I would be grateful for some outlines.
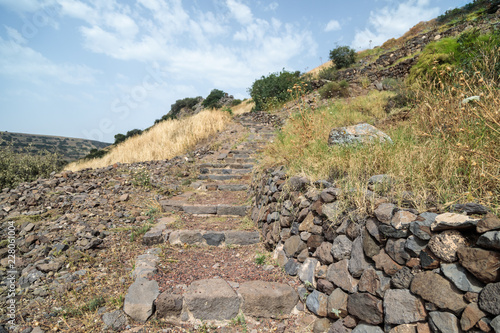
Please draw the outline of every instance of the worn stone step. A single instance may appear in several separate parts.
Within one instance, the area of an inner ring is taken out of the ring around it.
[[[249,169],[253,168],[254,164],[248,163],[249,164],[233,163],[203,163],[199,165],[199,169],[206,168],[222,168],[241,169]]]
[[[208,204],[204,205],[192,205],[181,201],[175,200],[165,200],[160,202],[164,211],[181,211],[185,212],[189,214],[200,215],[217,215],[222,216],[226,215],[237,216],[246,216],[251,206],[241,205],[230,205],[224,204],[212,205]]]
[[[252,245],[260,242],[260,235],[258,231],[248,231],[232,230],[222,231],[200,230],[168,230],[165,224],[159,223],[154,228],[160,231],[161,237],[157,237],[150,232],[147,232],[143,237],[143,244],[149,246],[164,243],[168,243],[172,245],[203,245],[212,246],[235,245]],[[147,277],[151,273],[157,272],[149,266],[152,266],[148,264],[141,265],[140,264],[140,269],[136,268],[134,272],[134,277],[136,276]]]
[[[223,184],[213,183],[209,183],[201,186],[203,190],[212,191],[247,191],[250,187],[249,185],[245,184]]]
[[[226,180],[241,179],[244,177],[241,175],[221,174],[201,174],[203,175],[199,175],[198,178],[200,180]]]
[[[199,170],[201,174],[248,174],[252,172],[252,169],[241,169],[221,168],[203,168]]]
[[[224,161],[228,163],[239,163],[246,164],[251,163],[255,163],[258,161],[254,158],[238,158],[229,157],[224,159]]]

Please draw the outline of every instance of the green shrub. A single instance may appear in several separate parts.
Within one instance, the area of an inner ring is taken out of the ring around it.
[[[231,102],[231,106],[236,106],[242,103],[242,100],[240,99],[235,99]]]
[[[339,46],[334,49],[330,51],[330,59],[334,62],[335,66],[337,69],[346,68],[355,63],[356,58],[356,54],[355,50],[347,46]]]
[[[44,151],[37,155],[22,153],[15,153],[12,149],[12,147],[6,147],[1,149],[0,150],[0,189],[8,187],[9,188],[14,188],[20,183],[33,181],[41,177],[46,178],[50,175],[51,172],[57,172],[61,170],[67,162],[62,159],[60,155]]]
[[[319,93],[322,99],[328,99],[336,97],[347,97],[349,96],[349,92],[348,87],[349,85],[347,81],[343,80],[339,82],[336,81],[328,83],[319,89]]]
[[[255,103],[254,111],[265,110],[268,106],[272,104],[276,105],[290,100],[292,97],[288,90],[293,88],[293,86],[301,80],[299,71],[293,72],[289,72],[284,69],[280,72],[272,73],[267,76],[263,76],[255,81],[249,89],[249,93]]]
[[[106,155],[109,151],[110,150],[101,150],[93,148],[90,151],[84,158],[84,159],[88,160],[92,159],[101,158]]]
[[[210,93],[202,103],[203,106],[208,109],[219,108],[221,107],[220,100],[227,94],[223,91],[218,89],[213,89]]]
[[[120,143],[126,140],[127,137],[123,134],[119,133],[114,136],[115,140],[114,145],[115,143],[115,145]]]
[[[321,70],[318,74],[318,77],[321,79],[332,81],[336,81],[338,78],[338,72],[336,67],[335,66],[331,66]]]

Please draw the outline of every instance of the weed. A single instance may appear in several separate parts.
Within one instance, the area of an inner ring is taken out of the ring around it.
[[[334,67],[336,66],[329,66],[319,71],[318,76],[321,79],[332,81],[336,81],[338,78],[338,70]]]
[[[263,265],[265,264],[267,259],[267,255],[262,253],[258,253],[255,257],[255,263],[258,265]]]
[[[233,112],[231,108],[227,106],[223,106],[225,107],[222,107],[221,111],[226,112],[230,115],[232,116],[233,114]]]
[[[142,226],[134,228],[130,236],[130,241],[133,242],[138,238],[146,233],[151,229],[152,225],[148,223]]]
[[[151,183],[151,178],[148,171],[143,167],[140,167],[132,171],[132,185],[140,187],[151,188],[152,184]]]
[[[234,326],[240,326],[242,329],[244,333],[245,333],[249,330],[248,329],[245,317],[244,317],[243,313],[239,313],[235,318],[231,319],[231,325]]]

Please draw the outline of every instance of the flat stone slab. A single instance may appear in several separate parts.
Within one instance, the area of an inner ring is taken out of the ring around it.
[[[249,189],[249,186],[244,184],[222,184],[218,185],[218,190],[225,191],[245,191]]]
[[[228,320],[233,318],[238,314],[240,306],[240,299],[236,293],[227,282],[221,279],[206,279],[202,280],[194,281],[188,288],[184,296],[185,305],[194,318],[204,320]]]
[[[202,237],[202,232],[198,230],[178,230],[170,233],[168,240],[169,243],[173,245],[182,245],[186,244],[190,245],[201,244],[206,244],[206,240]]]
[[[250,206],[242,206],[222,205],[222,204],[215,207],[217,207],[216,212],[217,215],[229,215],[242,216],[246,216],[250,208]]]
[[[215,205],[183,205],[182,207],[183,211],[189,214],[199,214],[197,215],[206,214],[216,214],[217,212],[217,206]]]
[[[260,233],[257,231],[226,231],[224,232],[225,236],[225,242],[227,246],[227,244],[238,245],[249,245],[256,244],[260,242]]]
[[[125,297],[123,311],[134,320],[145,323],[153,312],[153,304],[159,293],[159,287],[157,282],[148,280],[144,278],[138,278],[129,288],[126,296]]]
[[[274,282],[254,281],[251,281],[240,284],[238,291],[243,300],[242,310],[244,314],[256,317],[271,318],[279,318],[289,315],[297,303],[298,299],[298,295],[294,289],[288,285]]]
[[[203,180],[209,180],[207,179],[214,180],[224,180],[241,179],[242,177],[241,175],[221,174],[210,174],[208,175],[200,175],[199,174],[198,179]]]

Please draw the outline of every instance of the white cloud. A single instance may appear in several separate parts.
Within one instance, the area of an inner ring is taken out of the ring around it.
[[[430,7],[430,0],[409,0],[399,4],[394,9],[387,6],[375,11],[370,12],[370,16],[368,20],[368,27],[360,31],[356,32],[354,39],[351,45],[354,49],[366,48],[370,46],[370,40],[372,45],[380,45],[387,40],[394,37],[398,37],[405,33],[410,28],[419,22],[431,19],[439,14],[439,7]]]
[[[5,40],[0,37],[0,75],[11,77],[11,78],[40,85],[45,85],[49,79],[56,82],[75,85],[91,83],[95,82],[95,76],[98,72],[84,65],[64,64],[56,64],[31,48],[23,45],[17,42],[13,39],[9,41]]]
[[[279,6],[280,5],[276,2],[271,2],[269,5],[264,8],[267,11],[275,11]]]
[[[0,0],[0,5],[4,6],[18,12],[34,12],[40,10],[49,5],[53,5],[53,1],[45,0],[46,1],[34,0]]]
[[[240,24],[244,25],[248,25],[252,23],[253,21],[253,15],[250,8],[247,6],[235,0],[227,0],[227,5],[231,13]]]
[[[330,20],[327,24],[324,30],[326,32],[334,31],[339,30],[341,29],[341,25],[340,25],[339,21],[335,20]]]

